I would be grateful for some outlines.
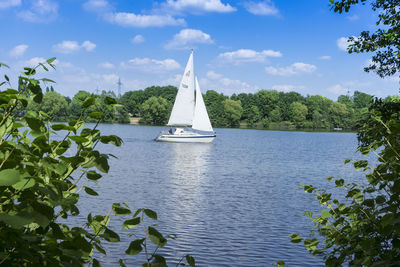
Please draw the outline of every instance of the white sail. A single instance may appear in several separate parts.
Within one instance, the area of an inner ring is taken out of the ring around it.
[[[196,101],[193,120],[192,128],[197,130],[204,131],[213,131],[213,129],[207,112],[206,108],[199,85],[198,81],[196,76],[195,82],[196,94]]]
[[[193,52],[192,52],[187,63],[178,91],[172,111],[168,122],[168,126],[188,126],[192,125],[193,120],[194,104],[194,71],[193,56]]]

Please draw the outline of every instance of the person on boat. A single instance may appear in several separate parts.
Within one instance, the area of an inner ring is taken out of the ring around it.
[[[168,132],[168,133],[172,135],[173,133],[172,128],[170,128]]]

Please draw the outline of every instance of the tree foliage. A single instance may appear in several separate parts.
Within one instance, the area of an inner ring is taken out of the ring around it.
[[[371,1],[363,0],[339,0],[341,1],[329,0],[332,4],[332,9],[336,12],[340,13],[349,11],[352,6],[361,3],[371,2],[372,9],[379,12],[379,16],[376,24],[379,28],[374,32],[364,31],[356,38],[350,36],[349,40],[350,45],[348,51],[351,53],[358,53],[373,52],[372,63],[364,69],[366,72],[372,71],[376,72],[381,77],[391,76],[400,72],[400,29],[399,0],[375,0]]]
[[[41,86],[52,81],[44,78],[40,79],[35,78],[37,68],[54,68],[53,58],[33,68],[27,68],[18,79],[18,90],[12,89],[9,77],[5,75],[5,81],[0,83],[0,128],[0,266],[82,266],[86,264],[101,266],[100,262],[93,256],[95,251],[106,254],[103,244],[107,242],[120,242],[120,236],[110,228],[111,211],[116,216],[131,216],[123,222],[122,229],[129,231],[139,225],[143,227],[142,237],[132,241],[125,252],[127,256],[145,252],[146,266],[167,266],[165,258],[157,253],[158,249],[165,246],[169,237],[164,237],[153,225],[145,224],[145,216],[152,220],[157,220],[157,213],[148,209],[138,209],[134,214],[127,204],[110,203],[110,211],[106,216],[89,214],[83,226],[74,226],[69,217],[80,215],[78,204],[80,194],[99,195],[90,185],[94,181],[98,181],[110,168],[108,160],[111,155],[103,153],[95,148],[99,143],[120,146],[123,141],[116,135],[102,135],[97,126],[107,115],[98,111],[87,113],[90,108],[96,105],[98,100],[97,96],[80,93],[76,98],[80,102],[81,113],[79,117],[66,123],[51,123],[52,115],[46,114],[46,95],[55,97],[49,103],[63,103],[62,108],[66,106],[58,94],[50,90],[43,96]],[[101,100],[110,112],[118,107],[117,100],[105,95]],[[181,265],[196,266],[193,257],[187,255],[180,260]],[[86,116],[97,121],[92,128],[84,128]],[[35,111],[26,109],[33,101],[44,110]],[[24,116],[16,117],[15,111],[20,104],[23,109]],[[149,242],[155,246],[155,252],[150,251]],[[125,266],[124,259],[120,259],[119,265]],[[5,63],[0,63],[0,67],[6,67]],[[134,235],[140,237],[140,232]]]
[[[143,103],[141,109],[142,119],[141,117],[141,122],[144,123],[152,125],[165,125],[167,122],[172,106],[170,105],[169,104],[167,100],[162,97],[158,97],[152,96]]]
[[[344,191],[344,197],[337,197],[333,193],[326,190],[318,189],[312,185],[302,185],[304,191],[315,195],[323,210],[317,214],[308,211],[304,212],[312,219],[314,226],[308,238],[303,237],[298,234],[291,234],[291,241],[295,243],[303,242],[305,247],[312,255],[322,257],[327,266],[400,266],[400,260],[400,144],[400,102],[398,97],[389,97],[385,100],[379,99],[372,100],[370,96],[356,91],[352,102],[345,96],[339,98],[339,105],[330,109],[336,114],[332,117],[338,119],[343,116],[343,106],[358,108],[365,111],[361,117],[360,124],[358,128],[358,151],[365,155],[373,154],[377,155],[376,162],[369,163],[366,159],[355,161],[348,159],[345,163],[352,162],[353,167],[365,173],[365,180],[348,182],[340,178],[327,177],[327,181],[334,182],[334,187]],[[373,70],[381,77],[389,76],[399,72],[400,25],[399,0],[373,0],[372,9],[379,12],[378,26],[382,26],[375,33],[363,32],[359,38],[351,38],[352,43],[348,52],[375,52],[372,59],[374,63],[364,70],[369,71]],[[366,0],[345,0],[337,1],[331,0],[335,12],[346,12],[354,5],[366,2]],[[319,233],[319,238],[315,236],[315,232]]]

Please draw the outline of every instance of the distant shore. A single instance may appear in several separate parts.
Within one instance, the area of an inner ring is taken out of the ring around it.
[[[240,127],[230,128],[227,129],[246,129],[261,130],[282,131],[289,131],[310,132],[355,132],[354,130],[348,129],[339,129],[341,130],[335,129],[312,129],[302,128],[300,129],[283,127],[281,128],[278,127],[264,128],[259,125],[252,127],[248,127],[246,123],[242,123],[241,122]],[[140,117],[130,117],[130,123],[128,124],[135,125],[149,126],[153,126],[155,125],[151,125],[141,124],[139,123],[140,119]]]

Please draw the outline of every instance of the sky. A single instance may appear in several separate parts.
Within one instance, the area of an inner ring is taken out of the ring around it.
[[[371,54],[347,54],[347,37],[357,36],[364,30],[375,31],[377,14],[372,11],[369,4],[351,9],[349,13],[337,14],[330,10],[329,0],[160,0],[156,1],[148,0],[124,1],[114,0],[0,0],[0,61],[10,66],[8,70],[0,67],[0,76],[7,74],[15,87],[18,74],[25,66],[32,66],[56,56],[56,70],[47,73],[39,72],[39,76],[55,80],[54,90],[70,98],[81,89],[94,93],[98,90],[118,90],[118,79],[122,81],[121,92],[143,89],[153,85],[171,85],[178,86],[191,50],[194,49],[194,67],[202,91],[213,90],[229,96],[235,93],[254,93],[262,89],[272,89],[286,92],[295,91],[305,96],[318,94],[334,100],[341,94],[352,94],[357,90],[380,97],[399,94],[399,77],[382,79],[373,73],[366,73],[362,70],[370,60]]]

